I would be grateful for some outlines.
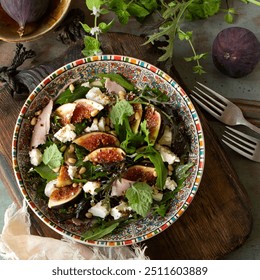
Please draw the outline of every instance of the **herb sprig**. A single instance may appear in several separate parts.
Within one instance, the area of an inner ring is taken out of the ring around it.
[[[84,39],[85,48],[82,53],[86,56],[97,55],[102,53],[99,37],[100,33],[105,33],[113,26],[114,19],[108,23],[102,21],[98,23],[99,16],[109,13],[114,13],[122,25],[126,25],[131,17],[135,17],[138,21],[143,22],[153,13],[157,13],[161,19],[159,25],[154,33],[149,36],[145,44],[159,42],[163,42],[165,46],[159,47],[163,52],[162,56],[157,60],[161,61],[172,60],[174,53],[174,47],[176,38],[189,44],[192,52],[192,56],[183,58],[184,60],[191,63],[196,63],[193,67],[193,72],[199,74],[206,73],[200,61],[206,57],[206,53],[197,53],[192,42],[192,31],[184,31],[183,27],[183,23],[200,19],[206,19],[219,13],[224,11],[224,18],[227,23],[233,23],[236,15],[238,15],[234,7],[230,7],[228,0],[223,1],[219,0],[177,0],[171,1],[155,0],[86,0],[86,5],[94,17],[94,24],[93,28],[83,22],[82,25],[87,34]],[[253,4],[260,7],[260,1],[254,0],[240,0],[247,4]],[[227,9],[222,8],[224,1]]]

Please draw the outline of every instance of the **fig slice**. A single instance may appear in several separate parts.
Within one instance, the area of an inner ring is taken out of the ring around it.
[[[66,186],[72,184],[72,181],[68,173],[68,169],[67,166],[63,165],[64,166],[61,166],[58,177],[57,178],[56,187],[58,187],[58,188]]]
[[[155,143],[159,133],[161,125],[161,116],[159,112],[155,110],[156,109],[152,106],[146,106],[145,110],[145,114],[144,118],[147,122],[147,127],[149,131],[149,139],[151,143]]]
[[[157,176],[156,171],[154,167],[150,167],[141,165],[134,165],[130,167],[129,167],[126,172],[121,177],[130,181],[134,181],[145,182],[150,185],[154,185],[156,181]]]
[[[60,188],[57,188],[53,191],[52,192],[49,198],[48,205],[49,208],[53,208],[63,206],[68,203],[73,201],[78,197],[82,190],[82,189],[78,184],[75,188],[71,185],[63,187]]]
[[[108,164],[118,162],[120,162],[124,160],[126,155],[124,151],[120,148],[114,147],[102,147],[104,148],[100,148],[93,151],[87,156],[87,159],[93,163],[100,164]]]
[[[73,114],[71,120],[72,123],[79,123],[83,121],[85,119],[90,119],[91,117],[95,117],[104,107],[104,106],[92,100],[86,99],[79,99],[74,102],[76,105],[75,109],[73,112]]]
[[[129,119],[130,125],[133,132],[134,133],[138,133],[139,126],[141,122],[143,112],[142,105],[143,104],[137,103],[133,104],[132,105],[134,111],[134,113]]]
[[[60,106],[55,110],[55,114],[60,117],[60,123],[63,125],[70,124],[72,116],[75,109],[76,105],[75,103],[67,103]]]
[[[86,149],[91,152],[99,148],[104,147],[115,146],[119,146],[120,144],[119,140],[113,135],[105,132],[91,132],[79,137],[73,141],[75,143],[80,146],[84,147]]]

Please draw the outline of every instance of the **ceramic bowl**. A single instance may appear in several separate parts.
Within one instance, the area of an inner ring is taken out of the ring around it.
[[[185,211],[192,201],[199,187],[201,180],[204,167],[204,139],[201,124],[197,113],[190,99],[178,83],[167,74],[156,67],[144,61],[129,57],[117,55],[105,55],[101,56],[96,56],[78,60],[68,64],[54,72],[40,83],[30,95],[26,101],[22,109],[17,121],[14,133],[13,144],[13,163],[15,175],[20,189],[26,201],[39,218],[55,231],[60,234],[85,244],[101,246],[121,246],[128,245],[143,241],[156,235],[163,231],[174,223]],[[95,241],[84,240],[82,236],[83,233],[80,228],[75,227],[71,227],[67,224],[57,220],[57,218],[49,213],[46,203],[37,197],[37,192],[28,175],[30,160],[28,155],[32,130],[30,119],[37,110],[41,109],[46,96],[53,99],[61,89],[75,79],[79,79],[83,81],[89,80],[94,74],[103,72],[110,73],[120,73],[131,81],[135,85],[142,88],[149,84],[152,87],[156,87],[163,91],[168,93],[172,101],[172,106],[178,113],[179,117],[183,120],[190,142],[191,148],[188,161],[194,164],[191,170],[191,174],[186,180],[185,186],[180,190],[175,198],[171,203],[171,206],[165,217],[155,215],[151,215],[131,223],[112,234]]]
[[[62,21],[67,13],[70,6],[71,0],[54,0],[50,2],[50,6],[47,11],[44,17],[40,20],[36,22],[26,24],[24,36],[20,37],[17,32],[19,27],[17,23],[10,17],[5,13],[0,4],[0,40],[8,42],[24,42],[36,40],[52,30]]]

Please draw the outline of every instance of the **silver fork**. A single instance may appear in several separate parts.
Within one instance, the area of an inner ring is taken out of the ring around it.
[[[238,153],[251,160],[258,162],[260,162],[260,141],[257,139],[253,137],[246,135],[246,134],[229,127],[225,127],[229,130],[225,130],[222,140],[226,145]]]
[[[245,119],[242,112],[240,108],[224,97],[213,90],[198,82],[197,83],[202,89],[195,86],[196,91],[192,90],[193,94],[190,95],[196,102],[208,112],[217,119],[225,124],[233,126],[236,125],[242,125],[246,126],[256,132],[260,134],[260,129]],[[206,89],[207,93],[204,91]]]

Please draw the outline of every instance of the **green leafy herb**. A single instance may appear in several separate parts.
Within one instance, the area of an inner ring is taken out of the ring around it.
[[[135,87],[134,86],[134,85],[129,82],[123,77],[119,74],[115,73],[101,73],[96,75],[99,77],[108,78],[111,80],[116,82],[120,85],[126,89],[130,91],[133,91]]]
[[[109,222],[103,222],[102,226],[101,224],[100,226],[99,224],[90,228],[87,232],[83,234],[83,238],[86,240],[96,240],[101,238],[109,234],[115,230],[119,225],[120,223],[117,221],[113,221]]]
[[[129,205],[135,212],[143,217],[146,217],[151,208],[152,202],[153,200],[152,195],[152,191],[151,187],[147,184],[142,182],[137,182],[133,184],[133,186],[126,190],[126,197],[128,200]]]
[[[132,105],[131,107],[130,103],[125,100],[121,100],[114,105],[110,113],[110,118],[114,126],[116,127],[124,124],[124,120],[133,115],[134,111]]]
[[[49,167],[50,169],[54,169],[60,167],[63,159],[62,154],[59,150],[56,144],[52,144],[52,145],[46,148],[45,149],[43,155],[43,163]]]
[[[84,39],[84,43],[85,47],[82,51],[83,55],[87,57],[89,56],[96,55],[102,53],[100,46],[100,43],[98,39],[90,36],[85,36]]]
[[[76,86],[73,92],[68,88],[63,92],[61,93],[57,99],[56,98],[55,104],[63,105],[64,104],[73,102],[78,99],[85,97],[86,93],[90,90],[88,89],[90,88],[82,86],[78,85],[79,86]]]
[[[178,185],[178,187],[182,187],[183,184],[186,179],[190,174],[189,169],[190,171],[190,168],[195,164],[191,163],[186,163],[188,164],[180,164],[175,170],[175,175],[176,181]]]
[[[57,178],[57,174],[48,166],[43,164],[40,165],[35,167],[34,169],[42,178],[47,180],[47,182],[51,181]]]
[[[137,150],[137,155],[135,158],[135,160],[137,160],[141,158],[141,157],[148,158],[153,164],[156,170],[157,176],[156,182],[156,186],[161,190],[163,190],[167,176],[167,168],[166,168],[161,156],[160,153],[151,146],[147,146],[144,150]]]

